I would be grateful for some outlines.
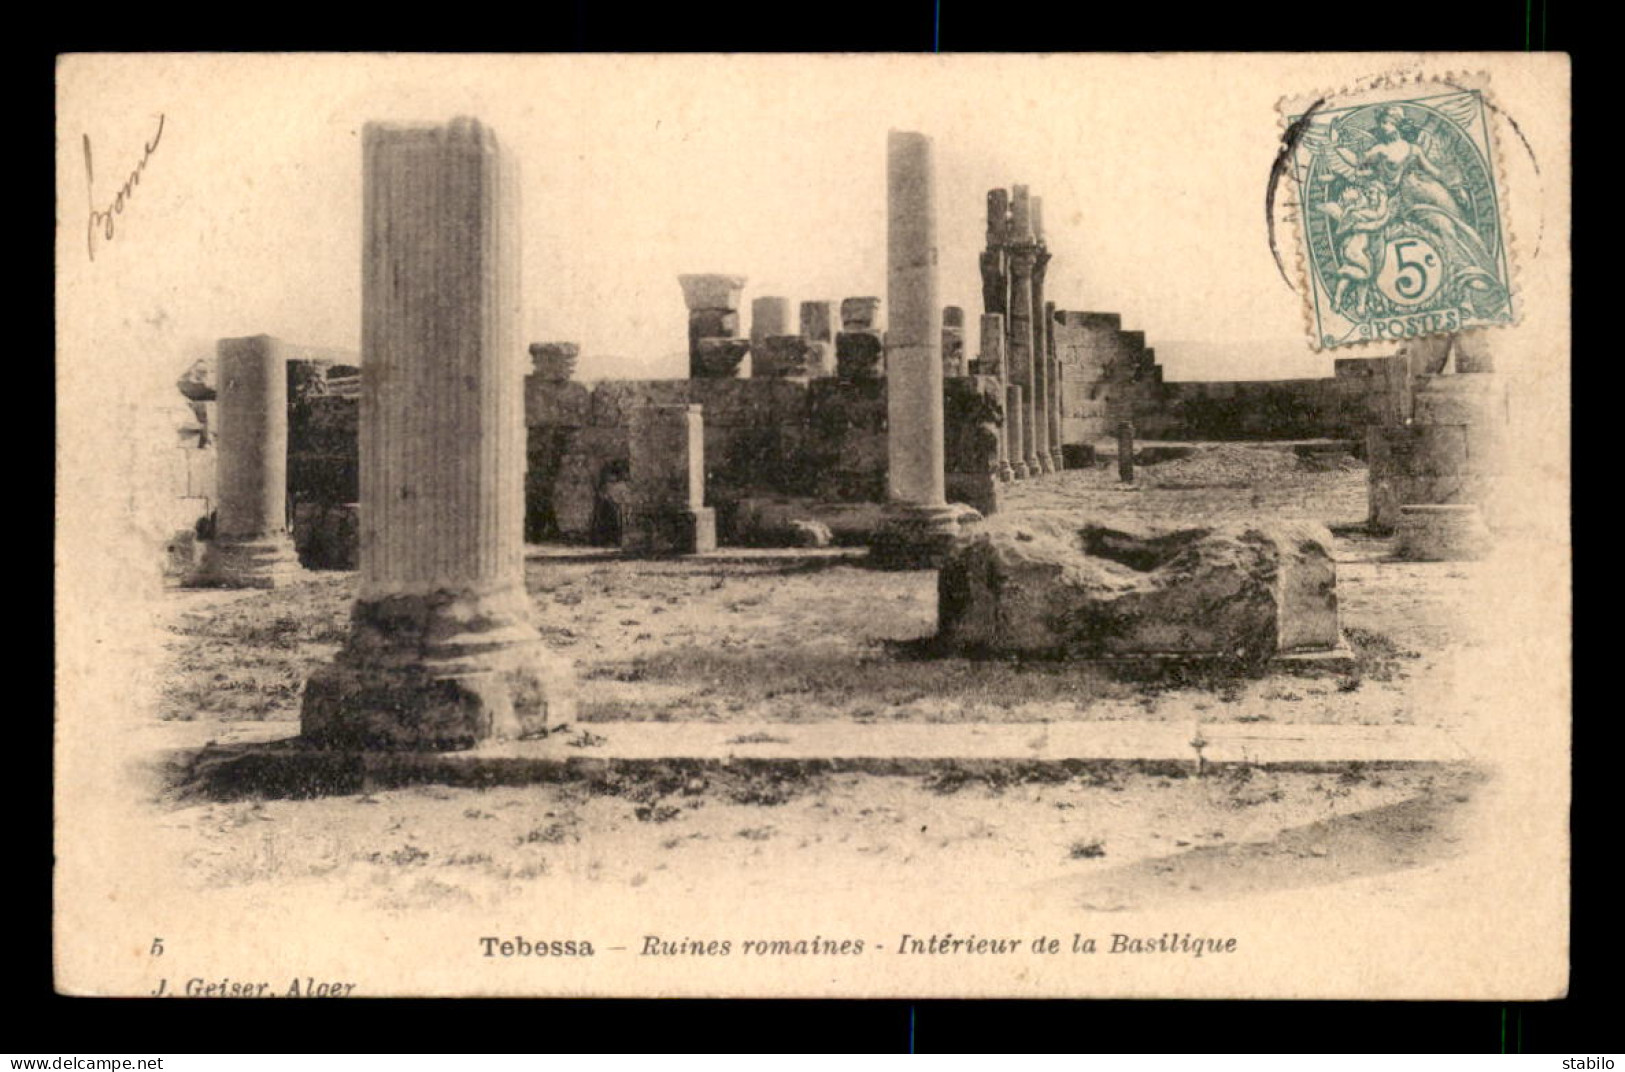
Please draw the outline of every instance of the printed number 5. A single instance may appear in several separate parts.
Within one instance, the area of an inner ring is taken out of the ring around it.
[[[1441,262],[1437,249],[1421,238],[1409,237],[1390,242],[1376,282],[1379,290],[1399,306],[1414,307],[1428,300],[1439,287],[1442,281]]]
[[[1396,260],[1400,269],[1394,281],[1394,288],[1400,297],[1414,300],[1421,297],[1429,288],[1430,281],[1428,268],[1437,264],[1437,256],[1429,245],[1414,239],[1406,239],[1395,243]],[[1414,260],[1406,258],[1409,253],[1419,254]]]

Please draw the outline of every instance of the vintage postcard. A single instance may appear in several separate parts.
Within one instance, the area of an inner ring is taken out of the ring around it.
[[[1561,54],[1264,55],[67,55],[57,69],[56,988],[68,994],[175,997],[700,996],[1549,999],[1568,989],[1571,658],[1569,499],[1570,67]]]

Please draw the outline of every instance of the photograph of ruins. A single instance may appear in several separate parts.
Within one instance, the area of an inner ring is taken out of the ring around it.
[[[59,664],[58,795],[99,838],[96,858],[65,858],[58,883],[131,883],[131,898],[71,897],[58,913],[59,987],[134,994],[306,975],[367,994],[645,993],[1536,997],[1562,985],[1567,723],[1566,424],[1566,120],[1518,114],[1525,141],[1500,133],[1520,323],[1321,353],[1309,348],[1295,236],[1272,254],[1264,194],[1283,133],[1274,100],[1356,77],[1375,63],[1257,57],[1260,87],[1232,100],[1193,101],[1212,74],[1241,75],[1234,57],[1050,57],[1055,117],[980,114],[975,91],[1039,61],[1016,57],[889,67],[886,58],[648,57],[622,77],[590,58],[173,57],[150,85],[222,85],[221,114],[276,121],[253,148],[177,90],[141,98],[141,57],[86,57],[63,84],[62,299],[85,309],[58,356],[64,391],[109,400],[92,442],[64,427],[58,460],[66,498],[104,489],[131,534],[106,563],[59,535],[59,600],[70,653]],[[1506,61],[1489,74],[1508,113],[1567,79],[1566,67]],[[165,940],[162,962],[103,965],[86,937],[135,918],[123,941]],[[1482,924],[1510,936],[1505,960],[1466,966],[1438,954]],[[75,347],[99,323],[133,355],[120,388]],[[588,103],[544,144],[546,92]],[[1311,932],[1334,964],[1299,975],[1289,947]],[[70,124],[115,91],[126,112]],[[1170,167],[1176,138],[1211,154]],[[139,843],[140,869],[106,866]],[[728,76],[685,78],[705,58]],[[436,81],[455,64],[472,89]]]

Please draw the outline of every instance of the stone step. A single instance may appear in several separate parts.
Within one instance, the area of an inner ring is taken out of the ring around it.
[[[458,785],[511,785],[555,782],[612,770],[728,767],[916,776],[951,769],[1067,774],[1105,765],[1181,777],[1201,772],[1235,766],[1282,770],[1338,772],[1351,767],[1470,763],[1474,756],[1443,730],[1431,727],[1306,724],[1098,722],[1034,723],[696,723],[596,722],[571,725],[542,739],[491,743],[463,752],[439,753],[319,751],[293,739],[206,746],[191,756],[194,783],[210,794],[298,795],[357,792],[425,782]]]

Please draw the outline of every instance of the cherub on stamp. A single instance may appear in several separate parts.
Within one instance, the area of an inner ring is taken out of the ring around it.
[[[1491,110],[1482,89],[1453,81],[1384,80],[1350,93],[1281,102],[1287,128],[1284,160],[1292,189],[1312,345],[1317,349],[1393,341],[1514,322],[1515,310],[1508,233],[1491,137]]]

